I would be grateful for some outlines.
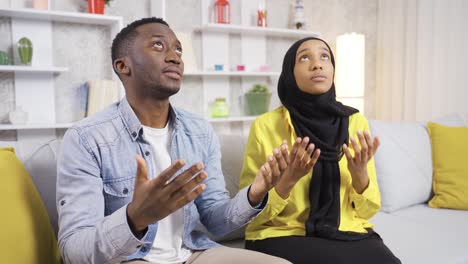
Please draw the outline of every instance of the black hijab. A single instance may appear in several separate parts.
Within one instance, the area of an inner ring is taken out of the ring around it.
[[[343,232],[338,230],[340,222],[340,171],[338,163],[343,155],[342,145],[348,142],[348,132],[349,116],[359,111],[336,101],[335,85],[333,81],[331,88],[323,94],[315,95],[301,91],[296,82],[294,75],[294,70],[297,50],[302,43],[309,40],[317,40],[322,42],[329,48],[332,64],[335,69],[335,63],[332,51],[327,43],[319,38],[309,37],[298,41],[291,46],[284,57],[283,66],[278,85],[278,94],[282,103],[289,111],[296,134],[300,137],[309,137],[311,143],[315,144],[316,148],[320,149],[321,154],[313,170],[309,189],[310,211],[306,226],[306,235],[342,240],[356,240],[364,238],[366,234],[351,232]]]

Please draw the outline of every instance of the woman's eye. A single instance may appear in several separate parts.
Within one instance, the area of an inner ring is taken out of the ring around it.
[[[327,54],[323,54],[321,57],[322,60],[328,60],[329,59],[329,55]]]
[[[299,58],[301,59],[298,60],[302,61],[306,61],[309,60],[309,57],[305,55]]]

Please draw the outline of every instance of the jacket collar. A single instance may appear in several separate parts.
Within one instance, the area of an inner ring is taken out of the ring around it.
[[[143,132],[143,128],[141,123],[134,111],[130,105],[126,97],[124,97],[120,102],[118,107],[121,117],[126,128],[132,140],[132,141],[136,141]],[[181,123],[179,115],[176,109],[170,105],[169,114],[170,122],[174,122],[173,123],[174,130],[175,129],[179,128]]]

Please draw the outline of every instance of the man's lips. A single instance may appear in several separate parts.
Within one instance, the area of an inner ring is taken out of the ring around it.
[[[164,74],[170,78],[174,79],[179,80],[181,79],[182,73],[180,69],[173,67],[166,69],[163,71],[163,75]]]

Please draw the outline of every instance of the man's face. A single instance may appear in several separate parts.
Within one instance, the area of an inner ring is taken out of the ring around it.
[[[158,23],[150,23],[139,26],[136,30],[138,34],[129,52],[129,58],[131,62],[131,69],[132,75],[140,89],[146,90],[150,95],[158,99],[165,99],[177,93],[180,88],[182,75],[184,70],[184,65],[182,59],[182,49],[181,44],[174,33],[168,26]]]

